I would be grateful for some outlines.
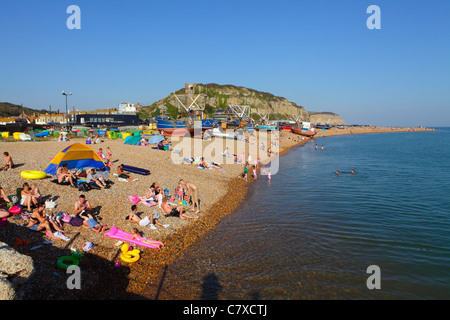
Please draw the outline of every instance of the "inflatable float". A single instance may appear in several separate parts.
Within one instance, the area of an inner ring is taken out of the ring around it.
[[[121,248],[122,253],[121,253],[120,257],[123,261],[131,263],[138,261],[140,258],[140,250],[136,249],[129,250],[130,248],[131,247],[127,244],[123,244]]]
[[[123,231],[114,226],[112,226],[110,230],[103,235],[116,239],[128,242],[145,247],[156,249],[160,248],[164,244],[162,242],[150,239],[146,239],[153,241],[153,244],[151,244],[139,241],[135,239],[131,240],[132,234]]]
[[[123,167],[123,171],[126,171],[142,175],[149,175],[150,173],[150,171],[149,170],[136,167],[125,165]]]
[[[72,256],[63,256],[58,259],[56,263],[57,267],[63,270],[67,270],[68,267],[72,265],[78,266],[79,265],[79,261],[78,257]]]
[[[38,179],[42,179],[46,178],[47,174],[45,172],[41,171],[30,170],[26,170],[21,172],[21,176],[25,179],[29,179],[33,180]]]

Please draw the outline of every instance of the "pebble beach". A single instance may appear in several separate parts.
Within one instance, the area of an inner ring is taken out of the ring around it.
[[[15,163],[15,169],[1,173],[0,183],[7,195],[15,195],[17,189],[25,182],[36,184],[45,198],[54,199],[57,207],[52,210],[73,213],[75,203],[80,195],[84,194],[92,207],[97,208],[96,220],[103,225],[116,227],[128,233],[135,227],[139,229],[144,237],[164,242],[161,249],[137,248],[142,251],[140,260],[134,263],[123,262],[119,257],[121,252],[116,240],[84,228],[65,224],[64,229],[69,241],[53,240],[49,244],[44,232],[34,232],[27,229],[23,220],[9,218],[7,223],[0,228],[0,240],[13,247],[17,238],[29,240],[29,243],[15,248],[19,253],[33,257],[35,273],[21,288],[24,293],[21,299],[28,300],[79,300],[96,299],[105,300],[128,299],[158,299],[160,284],[164,276],[164,269],[200,237],[215,226],[223,217],[231,213],[244,200],[252,179],[247,182],[240,178],[245,165],[238,163],[221,163],[221,169],[200,169],[190,163],[174,163],[174,154],[180,159],[186,156],[177,152],[177,143],[172,141],[172,149],[168,151],[157,150],[149,146],[126,145],[122,139],[113,140],[104,138],[102,142],[91,146],[94,151],[111,149],[113,165],[110,172],[115,174],[118,164],[124,164],[146,169],[152,173],[146,176],[131,174],[137,181],[123,182],[111,174],[110,179],[113,183],[110,189],[94,190],[82,193],[75,188],[54,184],[52,176],[39,180],[25,180],[19,173],[24,170],[44,170],[52,158],[64,148],[73,143],[85,143],[81,138],[66,143],[52,140],[32,141],[18,141],[10,140],[0,142],[2,152],[8,151]],[[156,210],[160,213],[160,223],[169,225],[166,229],[158,225],[156,230],[140,226],[125,219],[128,215],[132,204],[127,198],[133,195],[144,196],[154,181],[172,194],[180,179],[191,182],[198,187],[201,204],[199,218],[194,220],[183,220],[177,217],[164,217],[160,208],[138,204],[138,212],[143,218]],[[80,259],[81,279],[81,289],[68,290],[66,272],[56,267],[56,261],[59,257],[69,255],[72,249],[82,252],[84,242],[91,242],[96,245]],[[279,155],[307,142],[309,138],[302,138],[287,131],[282,131]],[[420,129],[404,128],[400,129],[382,128],[375,130],[371,127],[364,132],[360,130],[349,131],[321,131],[317,136],[341,134],[408,131]],[[186,138],[189,145],[199,142],[203,151],[209,145],[209,141]],[[260,153],[251,155],[253,160],[259,157]],[[173,297],[184,295],[174,292]]]

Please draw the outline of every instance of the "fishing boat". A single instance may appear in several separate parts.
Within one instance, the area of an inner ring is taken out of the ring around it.
[[[307,130],[297,128],[293,127],[291,127],[291,131],[292,133],[308,137],[312,137],[317,133],[314,130],[314,128]]]
[[[201,123],[202,130],[207,130],[215,128],[219,126],[219,122],[217,120],[213,119],[203,119],[202,118]]]
[[[278,129],[280,130],[284,130],[291,131],[291,129],[295,124],[295,122],[293,121],[282,121],[284,122],[279,122],[278,125]]]
[[[154,119],[157,121],[157,130],[162,132],[164,135],[175,136],[184,136],[188,133],[192,135],[194,133],[194,129],[187,121],[183,120],[169,120],[158,117]]]
[[[273,125],[258,125],[256,128],[256,129],[261,130],[261,129],[264,130],[276,130],[276,127]]]

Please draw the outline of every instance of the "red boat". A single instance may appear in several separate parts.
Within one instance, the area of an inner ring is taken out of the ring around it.
[[[317,133],[314,131],[310,131],[299,129],[300,128],[291,127],[291,131],[292,133],[308,137],[312,137]]]
[[[188,134],[192,137],[194,136],[194,128],[164,128],[162,129],[158,129],[165,135],[175,137],[175,136],[179,137],[183,137]]]

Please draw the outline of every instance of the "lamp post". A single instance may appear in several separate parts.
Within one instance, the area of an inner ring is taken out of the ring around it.
[[[67,102],[68,96],[70,96],[73,94],[71,93],[65,93],[63,89],[62,94],[63,95],[66,97],[66,111],[67,119],[66,126],[68,125],[67,122],[69,121],[68,110],[68,106]]]

